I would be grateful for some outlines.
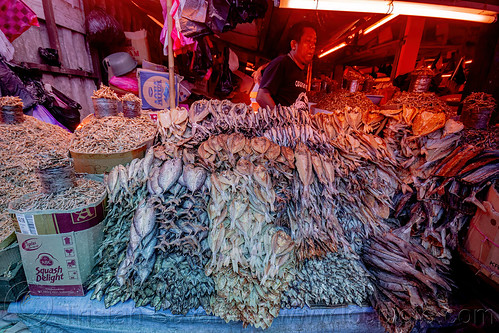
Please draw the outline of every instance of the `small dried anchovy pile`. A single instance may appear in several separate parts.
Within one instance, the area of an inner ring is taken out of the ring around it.
[[[4,226],[4,230],[14,231],[11,225],[10,218],[6,210],[9,201],[15,200],[26,194],[36,191],[40,188],[40,184],[36,174],[36,170],[40,161],[39,154],[50,154],[67,155],[68,149],[68,144],[71,134],[60,127],[43,122],[31,116],[25,116],[25,121],[21,123],[9,125],[4,125],[0,124],[0,225]]]
[[[0,107],[5,105],[6,106],[23,106],[22,99],[16,96],[7,96],[3,97],[0,97]]]
[[[405,92],[397,92],[392,99],[386,103],[385,108],[392,106],[397,106],[398,108],[402,108],[402,106],[419,109],[419,110],[437,113],[440,112],[444,112],[448,115],[451,115],[452,111],[446,103],[437,97],[435,93],[430,92],[424,93],[419,93]]]
[[[103,183],[95,180],[84,178],[80,176],[76,181],[77,185],[65,191],[55,194],[35,193],[31,193],[10,204],[9,208],[18,211],[27,212],[25,211],[46,210],[69,210],[90,205],[97,202],[102,198],[105,192],[105,187]]]
[[[85,120],[83,125],[74,132],[74,138],[70,146],[71,151],[79,153],[117,153],[136,149],[155,136],[156,132],[156,126],[147,114],[134,118],[125,118],[121,116],[111,116],[98,119],[90,114]]]
[[[130,101],[139,102],[142,100],[135,95],[131,93],[127,93],[129,94],[125,94],[121,99],[123,101]]]
[[[412,72],[411,71],[411,75],[420,76],[424,75],[427,76],[432,76],[434,75],[434,71],[429,68],[425,67],[421,67],[416,69]]]
[[[473,93],[466,97],[463,102],[464,107],[468,109],[474,108],[478,108],[482,109],[488,108],[492,110],[494,110],[496,106],[496,102],[492,95],[491,94],[487,94],[483,92],[473,92]]]
[[[364,80],[364,76],[360,73],[356,71],[352,70],[349,70],[345,76],[344,75],[344,79],[349,80],[357,80],[362,81]]]
[[[316,107],[322,109],[333,111],[342,111],[347,108],[355,109],[356,108],[363,112],[369,111],[378,109],[377,107],[370,99],[366,97],[364,93],[360,92],[350,93],[345,90],[340,90],[335,92],[315,97],[314,101],[318,101]]]
[[[462,135],[461,142],[479,147],[486,149],[495,150],[499,149],[499,126],[495,126],[490,128],[487,130],[483,130],[471,128],[466,128],[462,131]]]
[[[110,99],[115,100],[120,100],[120,99],[116,93],[109,87],[102,84],[101,84],[99,90],[93,92],[93,96],[91,98],[95,99],[102,98]]]

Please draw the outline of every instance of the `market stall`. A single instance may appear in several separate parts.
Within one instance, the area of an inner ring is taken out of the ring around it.
[[[308,88],[291,104],[261,107],[239,102],[240,95],[233,93],[234,58],[226,44],[239,33],[235,26],[259,18],[262,27],[278,10],[269,15],[266,2],[228,4],[227,8],[208,2],[206,21],[196,21],[191,7],[153,1],[137,5],[146,14],[149,8],[163,8],[165,68],[144,59],[135,77],[131,74],[139,63],[128,55],[104,58],[106,66],[115,76],[90,95],[91,111],[72,132],[38,120],[23,111],[25,99],[0,96],[0,141],[6,162],[1,165],[2,223],[15,230],[30,295],[9,305],[9,312],[17,314],[31,330],[128,331],[132,329],[156,331],[173,330],[284,330],[398,332],[461,325],[460,315],[467,305],[455,300],[462,283],[456,277],[456,261],[464,261],[494,288],[498,287],[496,230],[490,226],[497,217],[499,176],[497,109],[495,96],[484,92],[468,94],[459,112],[430,89],[435,72],[427,66],[417,67],[415,56],[405,89],[378,81],[357,65],[346,66],[340,79],[320,73],[328,66],[318,61],[334,51],[321,50],[306,70]],[[370,16],[349,30],[359,40],[374,19]],[[110,83],[134,81],[139,90],[133,93]],[[181,95],[182,74],[192,84],[189,98]],[[221,32],[230,26],[231,35],[209,39],[205,31]],[[188,71],[176,62],[192,56]],[[392,78],[401,69],[400,58],[391,74]],[[345,32],[337,34],[335,42],[345,41]],[[190,38],[199,37],[191,49]],[[224,53],[212,53],[219,45]],[[218,70],[216,81],[209,77]],[[242,60],[248,52],[238,52]]]

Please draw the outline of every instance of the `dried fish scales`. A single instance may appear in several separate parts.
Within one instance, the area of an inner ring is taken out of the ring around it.
[[[84,121],[74,132],[74,137],[71,143],[70,150],[79,153],[100,153],[100,154],[124,152],[138,148],[154,137],[156,133],[156,126],[147,114],[134,118],[126,118],[119,116],[110,116],[99,119],[90,114]]]
[[[24,116],[25,122],[10,125],[0,124],[0,152],[1,156],[0,163],[0,224],[4,230],[4,234],[8,236],[13,230],[9,215],[5,212],[9,202],[17,199],[24,195],[39,189],[40,184],[36,176],[36,171],[39,161],[38,154],[47,154],[51,153],[67,155],[68,151],[68,145],[71,135],[70,133],[57,126],[46,123],[29,116]]]

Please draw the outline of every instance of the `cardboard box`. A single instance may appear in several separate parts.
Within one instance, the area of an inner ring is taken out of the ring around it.
[[[499,194],[494,188],[494,186],[490,186],[486,201],[482,202],[487,212],[478,209],[470,224],[465,244],[465,248],[481,265],[477,265],[477,269],[487,277],[499,284],[499,249],[497,245],[499,242]]]
[[[95,254],[103,239],[103,222],[92,227],[81,231],[49,235],[30,235],[17,233],[24,270],[31,294],[42,296],[84,296],[86,291],[83,286],[95,263]]]
[[[139,96],[142,101],[142,108],[145,110],[161,110],[169,108],[169,73],[155,71],[142,69],[138,69],[137,74],[139,85]],[[179,102],[179,84],[182,78],[175,74],[175,80],[176,106]]]
[[[71,210],[62,211],[56,210],[22,212],[10,209],[9,212],[16,215],[16,219],[15,228],[17,232],[27,235],[42,235],[67,233],[73,231],[81,231],[92,227],[98,224],[105,218],[106,192],[104,192],[100,200],[96,203],[92,205]],[[25,195],[29,196],[30,194]]]
[[[127,40],[127,44],[129,44],[126,49],[138,63],[140,65],[142,64],[143,60],[150,61],[150,55],[147,37],[147,32],[145,29],[141,29],[141,30],[133,32],[124,32],[125,36]]]

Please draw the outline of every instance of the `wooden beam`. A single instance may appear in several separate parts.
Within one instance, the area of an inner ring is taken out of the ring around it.
[[[57,24],[56,26],[54,11],[52,6],[52,2],[49,0],[42,0],[45,17],[47,31],[51,48],[57,50],[59,56],[59,60],[62,64],[62,57],[60,44],[57,31]]]
[[[75,76],[84,78],[97,79],[97,76],[90,72],[80,70],[61,68],[44,64],[41,64],[25,62],[24,63],[27,67],[31,69],[36,69],[46,73],[57,74],[69,76]]]
[[[85,35],[86,42],[90,53],[93,71],[94,80],[97,87],[103,82],[102,77],[101,63],[100,60],[98,50],[92,46],[88,42]],[[83,0],[83,7],[84,5],[83,12],[85,17],[89,14],[91,9],[90,4],[91,5],[88,0]],[[95,6],[95,2],[93,5]]]
[[[425,18],[408,16],[403,39],[403,43],[397,53],[393,67],[392,75],[393,75],[392,79],[398,76],[412,71],[415,67],[424,28]]]

